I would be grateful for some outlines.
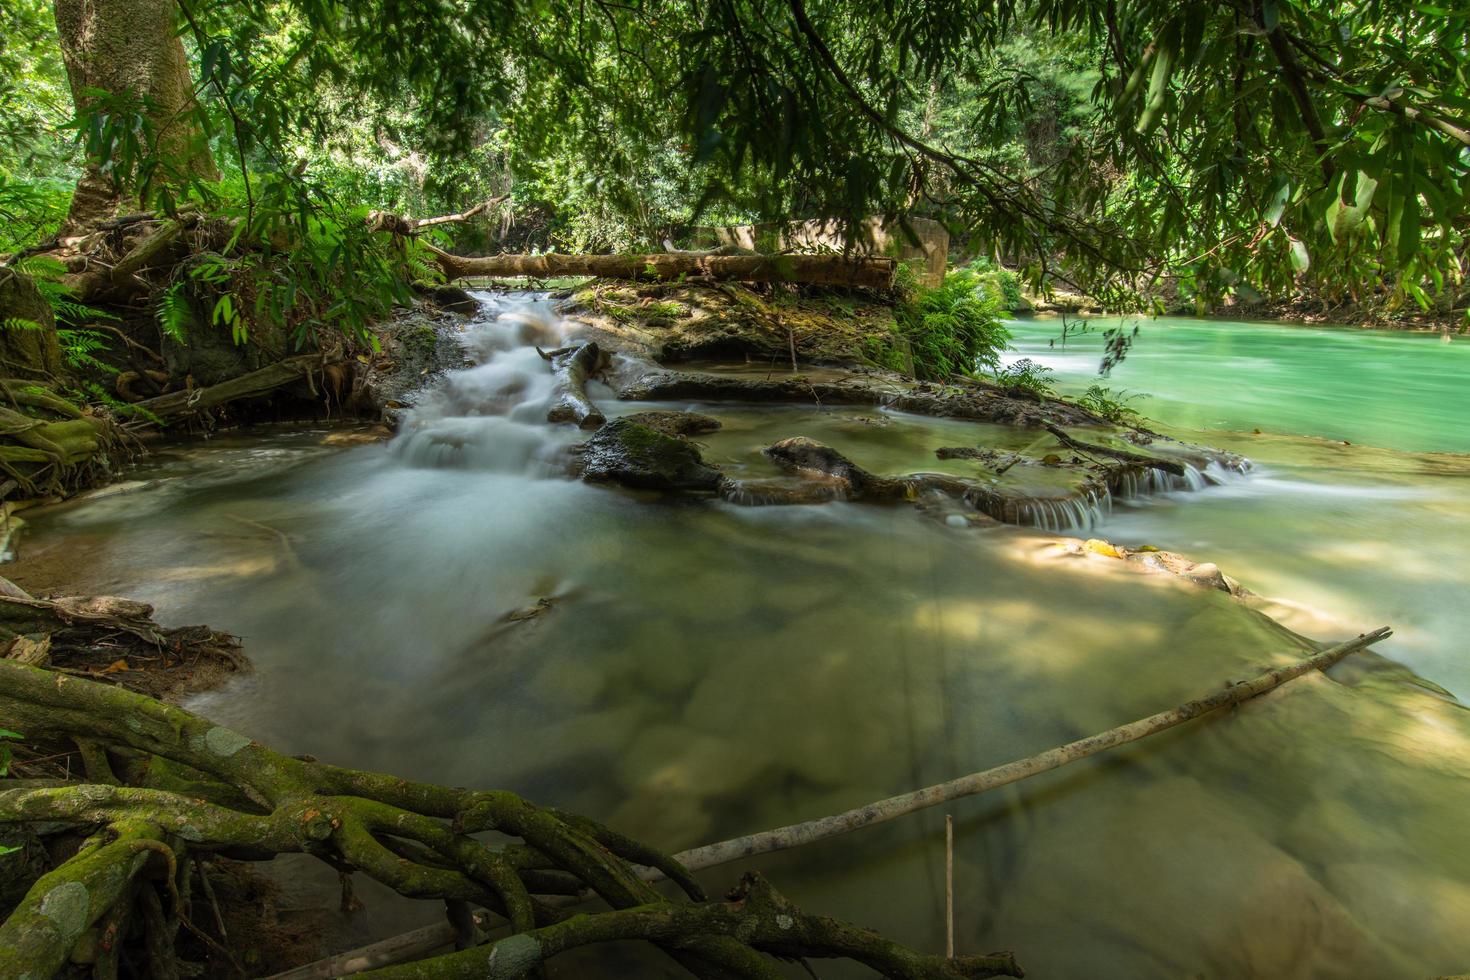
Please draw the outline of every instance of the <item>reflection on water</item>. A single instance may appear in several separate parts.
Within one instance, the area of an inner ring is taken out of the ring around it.
[[[590,488],[554,474],[555,451],[580,435],[540,424],[546,369],[513,334],[522,322],[486,326],[473,338],[483,365],[453,377],[391,445],[327,451],[311,430],[162,455],[142,477],[158,484],[37,516],[14,576],[99,585],[157,603],[166,622],[204,622],[242,634],[259,673],[197,706],[288,751],[446,782],[504,787],[590,813],[671,850],[827,813],[1009,759],[1173,705],[1301,652],[1288,633],[1223,596],[1100,558],[1059,558],[1043,537],[1015,528],[953,529],[904,507],[747,508]],[[1470,797],[1470,718],[1460,706],[1421,688],[1403,670],[1369,654],[1220,717],[954,807],[959,946],[966,951],[1013,948],[1032,976],[1427,976],[1466,969],[1470,855],[1462,834]],[[943,814],[930,813],[757,863],[795,900],[931,950],[942,948]],[[902,468],[904,450],[874,439],[874,468]],[[712,891],[734,882],[738,868],[704,872]],[[950,442],[952,422],[933,422],[923,440]],[[540,615],[506,620],[548,598]],[[1166,500],[1148,513],[1190,512]],[[1221,488],[1198,497],[1238,500]]]

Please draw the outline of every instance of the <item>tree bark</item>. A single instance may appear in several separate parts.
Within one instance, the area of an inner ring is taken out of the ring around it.
[[[215,180],[219,176],[202,129],[189,114],[195,107],[192,81],[183,45],[176,32],[178,11],[175,0],[55,0],[54,8],[59,40],[76,109],[82,114],[98,102],[87,90],[97,89],[114,96],[147,99],[152,144],[148,150],[159,155],[162,165],[152,180],[175,184],[191,175]],[[125,196],[104,172],[104,165],[119,161],[88,160],[74,196],[63,234],[71,234],[112,217],[136,190]]]
[[[469,276],[489,276],[549,278],[575,276],[639,280],[674,280],[687,277],[701,277],[718,280],[785,282],[884,289],[891,288],[897,260],[879,257],[851,257],[834,254],[737,255],[704,255],[685,253],[597,255],[552,253],[539,255],[509,254],[480,257],[457,256],[429,246],[449,280]]]
[[[295,356],[212,386],[172,392],[136,403],[137,408],[152,414],[165,423],[240,399],[265,394],[308,375],[314,370],[327,366],[321,355],[307,354]]]

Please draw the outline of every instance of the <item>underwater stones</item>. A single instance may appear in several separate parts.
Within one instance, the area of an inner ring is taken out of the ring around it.
[[[608,678],[601,665],[585,662],[582,658],[557,655],[548,658],[528,684],[528,691],[539,700],[548,704],[582,710],[590,708],[598,702],[607,686]]]
[[[853,497],[887,499],[901,497],[905,494],[901,482],[876,476],[861,468],[839,452],[821,443],[806,437],[798,436],[780,441],[765,449],[764,454],[786,470],[831,477],[850,490]]]
[[[718,471],[705,464],[698,449],[689,442],[627,418],[620,418],[607,423],[580,447],[580,468],[583,478],[592,482],[611,482],[638,489],[697,491],[716,491],[725,479]]]
[[[1382,945],[1362,923],[1304,864],[1246,823],[1224,798],[1190,777],[1157,778],[1133,792],[1120,782],[1089,792],[1086,805],[1068,810],[1033,810],[1035,822],[991,931],[1006,937],[1025,953],[1028,972],[1066,975],[1068,954],[1054,944],[1055,921],[1062,916],[1094,939],[1093,954],[1111,963],[1117,976],[1279,976],[1348,977],[1424,975]],[[1179,874],[1179,868],[1198,868],[1198,874]]]
[[[625,644],[628,655],[624,665],[628,679],[644,694],[666,699],[678,697],[688,692],[699,676],[699,660],[689,655],[687,635],[670,621],[661,618],[642,622],[635,626]]]
[[[1081,407],[1053,399],[1039,403],[1006,398],[1000,389],[982,381],[962,378],[947,384],[918,381],[896,373],[857,368],[827,370],[828,380],[800,376],[764,377],[707,372],[654,369],[624,376],[615,382],[619,398],[626,400],[705,400],[882,407],[922,415],[1034,427],[1049,425],[1098,425],[1103,421]]]
[[[712,827],[716,796],[737,793],[752,782],[767,763],[762,753],[752,752],[747,744],[677,725],[659,724],[641,731],[620,759],[618,772],[628,798],[612,815],[609,824],[655,843],[684,846],[706,839]]]

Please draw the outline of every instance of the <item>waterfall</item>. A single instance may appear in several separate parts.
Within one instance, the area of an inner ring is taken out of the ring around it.
[[[471,367],[449,373],[422,393],[417,404],[408,412],[390,449],[403,464],[413,467],[469,469],[547,477],[555,471],[555,460],[577,433],[546,424],[546,411],[554,389],[554,377],[536,348],[559,347],[565,339],[567,324],[552,313],[548,300],[522,295],[501,296],[479,293],[483,311],[468,326],[461,340]]]

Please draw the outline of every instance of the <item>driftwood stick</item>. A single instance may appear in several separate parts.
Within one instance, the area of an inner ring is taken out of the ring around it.
[[[955,954],[953,857],[954,853],[954,823],[952,814],[946,814],[945,908],[946,926],[946,958],[953,961]]]
[[[829,838],[952,800],[1006,785],[1170,728],[1226,706],[1254,698],[1314,670],[1326,669],[1349,655],[1391,636],[1391,629],[1384,627],[1324,650],[1311,657],[1264,672],[1253,679],[1155,715],[1029,757],[971,775],[824,818],[688,850],[673,857],[687,870],[693,871]],[[422,956],[455,942],[454,930],[445,922],[405,933],[274,976],[268,980],[325,980]],[[644,876],[653,881],[663,877],[660,872],[647,868]]]
[[[166,423],[239,399],[262,395],[308,376],[313,369],[324,365],[323,357],[316,353],[292,357],[212,386],[172,392],[136,403],[138,408],[142,409]]]
[[[697,870],[756,855],[805,845],[894,819],[933,806],[1007,785],[1177,726],[1211,712],[1259,696],[1305,674],[1332,666],[1349,654],[1369,646],[1391,635],[1391,629],[1384,627],[1321,651],[1306,659],[1268,670],[1252,679],[1165,711],[1046,751],[1033,756],[829,816],[689,850],[674,856],[688,870]]]

